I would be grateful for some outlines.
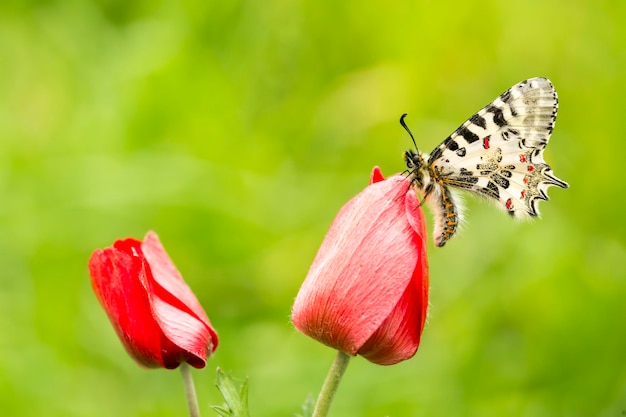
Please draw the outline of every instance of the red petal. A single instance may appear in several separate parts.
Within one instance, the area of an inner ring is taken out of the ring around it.
[[[375,166],[372,171],[370,178],[370,184],[371,184],[382,181],[385,179],[380,168],[377,166]]]
[[[163,247],[156,233],[151,231],[147,233],[141,245],[142,252],[150,266],[155,281],[167,292],[181,302],[181,308],[188,310],[209,328],[210,321],[196,297],[184,280]]]
[[[154,232],[148,232],[141,246],[142,251],[151,269],[153,281],[151,287],[151,297],[154,316],[160,326],[166,339],[178,348],[169,347],[164,354],[164,360],[167,368],[176,368],[180,362],[188,362],[197,369],[205,366],[207,356],[216,349],[218,342],[217,334],[212,327],[206,314],[194,294],[184,281],[182,277],[165,251],[158,238]]]
[[[143,284],[146,280],[146,266],[141,257],[131,255],[114,247],[95,251],[90,259],[89,266],[93,290],[107,314],[119,338],[130,355],[141,364],[147,367],[160,367],[164,366],[161,356],[161,332],[153,317],[147,292]],[[139,242],[129,238],[124,244],[130,247],[135,243]]]
[[[426,243],[425,234],[416,235],[416,241],[421,255],[415,269],[411,282],[396,307],[379,328],[361,348],[358,353],[370,361],[382,365],[390,365],[411,358],[417,350],[425,322],[428,303],[428,270],[426,254]],[[423,216],[420,226],[424,227]]]

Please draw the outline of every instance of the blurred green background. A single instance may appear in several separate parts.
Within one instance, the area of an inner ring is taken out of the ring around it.
[[[0,414],[7,416],[169,416],[187,413],[178,372],[140,369],[127,357],[91,291],[86,265],[92,251],[125,236],[140,237],[154,229],[221,334],[220,346],[205,370],[194,372],[204,416],[214,415],[207,406],[222,402],[214,386],[216,366],[250,378],[250,404],[254,416],[292,416],[308,394],[316,395],[335,353],[293,330],[289,318],[291,303],[337,210],[366,185],[374,164],[390,174],[404,170],[401,153],[412,145],[397,119],[404,112],[422,150],[430,151],[465,119],[517,81],[534,76],[550,77],[559,92],[561,110],[546,157],[557,176],[569,182],[570,190],[550,189],[551,202],[541,204],[542,220],[518,223],[486,202],[469,197],[466,228],[443,249],[428,248],[431,271],[431,309],[420,349],[413,359],[391,367],[379,367],[359,358],[352,360],[331,411],[333,416],[622,416],[626,411],[626,229],[624,222],[624,102],[626,95],[626,2],[534,0],[523,2],[342,1],[39,1],[2,1],[0,9]]]

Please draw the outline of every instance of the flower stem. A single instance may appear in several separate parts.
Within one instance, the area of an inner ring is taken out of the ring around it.
[[[190,417],[200,417],[200,415],[198,403],[190,366],[186,363],[181,363],[180,368],[182,377],[187,400],[189,412]]]
[[[327,375],[317,400],[312,417],[327,417],[331,403],[336,392],[340,381],[346,369],[351,357],[347,354],[339,350],[338,353]]]

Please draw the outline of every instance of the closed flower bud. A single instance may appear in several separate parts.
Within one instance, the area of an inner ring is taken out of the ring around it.
[[[127,352],[141,365],[151,368],[159,367],[173,369],[185,362],[197,368],[204,368],[208,356],[216,349],[218,342],[217,335],[201,305],[168,256],[154,232],[149,232],[143,242],[132,238],[116,241],[111,247],[96,250],[88,263],[93,289]]]
[[[324,344],[351,355],[360,355],[372,362],[383,365],[394,364],[412,357],[417,350],[425,321],[428,301],[428,273],[424,216],[414,191],[404,176],[398,175],[385,179],[376,167],[372,174],[371,183],[366,189],[352,199],[339,211],[318,252],[294,303],[291,320],[299,331]]]

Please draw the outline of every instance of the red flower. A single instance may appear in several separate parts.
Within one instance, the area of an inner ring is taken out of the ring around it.
[[[322,244],[294,303],[292,314],[293,323],[299,331],[329,346],[352,355],[361,355],[372,362],[383,365],[390,365],[412,357],[417,350],[426,317],[428,290],[428,271],[426,255],[426,237],[424,217],[415,193],[404,176],[398,175],[385,180],[377,166],[372,173],[371,184],[342,208],[335,219]]]
[[[168,256],[154,232],[149,232],[143,242],[131,238],[116,241],[113,246],[102,250],[98,249],[93,253],[89,262],[89,269],[94,291],[128,353],[141,365],[152,368],[159,367],[174,369],[185,361],[197,368],[203,368],[209,355],[216,349],[218,342],[217,335],[202,307]]]

